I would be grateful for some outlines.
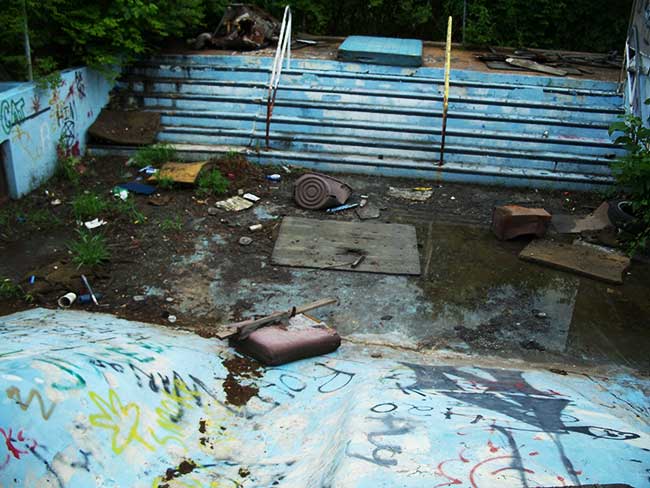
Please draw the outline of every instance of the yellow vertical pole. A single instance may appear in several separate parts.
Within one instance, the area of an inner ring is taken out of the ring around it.
[[[446,131],[447,114],[448,108],[449,84],[450,77],[451,55],[452,23],[452,17],[450,16],[448,20],[448,24],[445,55],[444,89],[443,102],[442,124],[440,158],[439,165],[443,165],[444,161],[444,151]]]

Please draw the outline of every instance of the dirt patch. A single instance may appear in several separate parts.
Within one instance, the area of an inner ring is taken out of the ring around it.
[[[262,365],[254,360],[239,356],[235,356],[222,362],[228,371],[228,374],[222,385],[226,394],[226,401],[231,404],[238,406],[244,406],[253,396],[257,395],[259,388],[248,381],[262,376]],[[248,380],[246,384],[242,384],[242,380]]]
[[[167,482],[183,476],[192,472],[198,465],[192,460],[183,460],[177,468],[171,468],[167,469],[166,473],[162,478],[162,482],[158,484],[158,488],[168,488],[171,486]]]
[[[241,154],[211,159],[209,163],[219,170],[222,174],[232,182],[235,189],[254,186],[259,184],[265,182],[265,175],[260,167],[252,164]]]
[[[101,143],[106,142],[117,144],[134,145],[142,145],[153,144],[160,127],[161,113],[138,111],[120,111],[104,109],[96,120],[89,129],[89,133],[91,137]]]

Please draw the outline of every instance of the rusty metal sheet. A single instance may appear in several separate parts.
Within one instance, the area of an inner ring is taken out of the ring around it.
[[[405,275],[420,275],[420,264],[415,226],[400,224],[386,224],[382,223],[329,221],[294,217],[284,217],[272,256],[273,264],[300,267]],[[351,265],[361,256],[366,257],[357,267]]]

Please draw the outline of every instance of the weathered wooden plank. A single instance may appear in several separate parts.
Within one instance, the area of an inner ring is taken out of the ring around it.
[[[623,284],[623,274],[630,265],[630,258],[615,252],[611,252],[597,248],[596,246],[568,244],[546,239],[542,240],[534,240],[518,254],[521,259],[545,265],[554,268],[575,273],[584,276],[615,284]]]
[[[273,263],[280,265],[323,269],[327,268],[342,270],[391,274],[420,275],[420,264],[415,227],[410,225],[358,222],[326,221],[295,217],[284,217],[272,256]],[[364,260],[355,267],[351,265],[361,256],[365,256]]]

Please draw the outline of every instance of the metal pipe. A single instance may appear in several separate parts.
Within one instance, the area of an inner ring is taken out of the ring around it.
[[[443,104],[442,123],[441,140],[440,157],[439,166],[444,165],[444,153],[446,130],[447,114],[448,108],[449,86],[451,55],[452,22],[452,17],[450,16],[448,20],[447,39],[445,57],[444,92]]]
[[[23,19],[24,43],[25,54],[27,66],[27,76],[29,81],[33,81],[33,75],[30,43],[27,18],[26,0],[22,0],[21,4],[22,8]]]

